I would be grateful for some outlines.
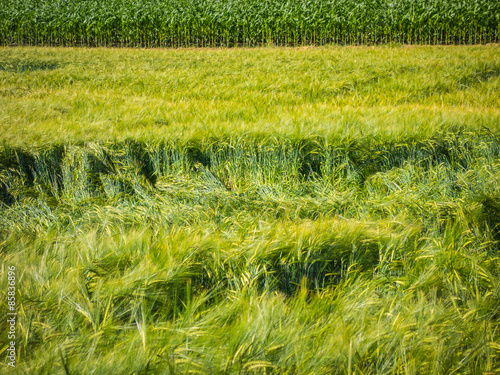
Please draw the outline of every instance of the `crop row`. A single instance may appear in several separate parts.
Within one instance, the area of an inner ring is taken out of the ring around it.
[[[152,188],[162,191],[166,183],[169,192],[181,175],[199,179],[200,185],[192,186],[194,190],[220,190],[241,196],[251,195],[255,188],[274,186],[281,186],[285,180],[289,189],[300,191],[306,181],[315,181],[328,187],[337,186],[341,182],[350,186],[364,186],[366,181],[378,173],[402,167],[407,163],[430,167],[443,164],[450,170],[465,170],[478,160],[492,164],[497,160],[500,152],[498,135],[492,132],[472,133],[458,129],[456,134],[444,133],[427,140],[408,139],[397,143],[387,143],[376,140],[357,141],[352,139],[344,139],[330,142],[317,138],[305,139],[277,138],[265,139],[223,139],[159,142],[148,144],[131,140],[104,145],[91,143],[87,146],[56,146],[38,149],[4,148],[0,154],[0,176],[4,182],[0,185],[0,199],[9,206],[22,197],[39,195],[42,191],[59,199],[65,197],[80,201],[79,197],[110,196],[110,187],[116,193],[140,196]]]
[[[500,2],[486,0],[457,1],[447,0],[298,0],[289,1],[271,0],[259,1],[227,0],[107,0],[103,1],[91,0],[0,0],[0,44],[41,45],[130,46],[140,47],[193,46],[275,45],[368,44],[389,43],[434,44],[499,42]]]

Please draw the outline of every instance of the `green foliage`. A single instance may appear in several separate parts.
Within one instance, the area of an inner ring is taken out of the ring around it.
[[[500,145],[497,46],[475,47],[360,48],[281,49],[206,51],[157,51],[19,48],[0,50],[1,113],[0,182],[0,300],[6,301],[7,266],[17,266],[17,374],[52,374],[491,374],[500,372]],[[6,332],[7,304],[0,303],[0,331]],[[240,78],[225,74],[242,68],[240,63],[250,66]],[[5,350],[8,337],[0,334],[0,349]],[[295,76],[284,68],[296,67]],[[0,360],[1,373],[8,367]],[[21,96],[14,88],[26,89]]]
[[[500,369],[498,341],[500,266],[498,255],[498,208],[500,165],[500,146],[494,134],[461,131],[418,142],[401,140],[397,145],[374,140],[352,145],[343,140],[291,139],[218,139],[145,143],[134,142],[39,148],[5,148],[0,156],[4,192],[0,224],[4,264],[15,264],[23,275],[19,287],[22,370],[51,373],[66,366],[70,372],[127,373],[177,373],[191,370],[206,373],[270,372],[281,373],[395,373],[478,373]],[[62,359],[47,357],[47,345],[62,352]],[[136,361],[116,362],[131,350],[137,353]]]
[[[297,0],[284,2],[277,0],[256,1],[228,0],[173,0],[169,1],[151,0],[147,1],[125,0],[107,1],[83,0],[73,1],[21,0],[1,0],[0,5],[0,44],[45,45],[127,46],[141,47],[192,46],[228,46],[241,45],[250,46],[263,44],[282,45],[322,45],[330,43],[351,44],[403,43],[416,44],[484,43],[499,41],[499,23],[500,7],[496,1],[478,0],[460,2],[448,0],[364,0],[360,2],[353,0]]]
[[[214,134],[238,138],[247,136],[303,139],[315,136],[328,139],[343,139],[355,149],[357,141],[373,137],[396,143],[401,139],[425,140],[444,130],[489,128],[495,134],[500,128],[500,77],[499,46],[485,46],[345,47],[162,50],[44,48],[38,47],[0,48],[0,89],[0,139],[10,145],[80,144],[86,142],[123,140],[130,138],[150,144],[153,138],[157,141],[208,139]]]

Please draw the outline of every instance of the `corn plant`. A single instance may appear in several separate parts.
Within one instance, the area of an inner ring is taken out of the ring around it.
[[[500,5],[497,1],[477,0],[459,2],[450,0],[362,0],[297,0],[285,2],[276,0],[257,1],[229,0],[175,0],[171,1],[149,0],[108,0],[104,1],[86,0],[67,1],[27,0],[1,0],[0,5],[0,43],[4,45],[67,45],[157,47],[216,46],[295,45],[404,43],[409,44],[469,44],[499,42]]]

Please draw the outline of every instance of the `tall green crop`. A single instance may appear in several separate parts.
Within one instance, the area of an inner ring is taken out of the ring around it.
[[[462,44],[494,42],[499,41],[500,2],[485,0],[458,1],[444,0],[296,0],[284,2],[280,0],[224,0],[220,1],[208,0],[107,0],[103,1],[91,0],[0,0],[0,45],[21,44],[160,47],[173,46],[223,46],[272,44],[277,45],[318,45],[330,43],[351,44],[405,43],[414,44]]]

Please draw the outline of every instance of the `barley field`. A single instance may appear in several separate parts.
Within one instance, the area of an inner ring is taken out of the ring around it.
[[[8,269],[16,267],[16,368],[8,367],[7,303],[0,303],[0,373],[19,374],[498,374],[500,365],[500,46],[492,44],[468,46],[381,46],[208,49],[139,49],[24,47],[0,47],[0,299],[7,301]]]

